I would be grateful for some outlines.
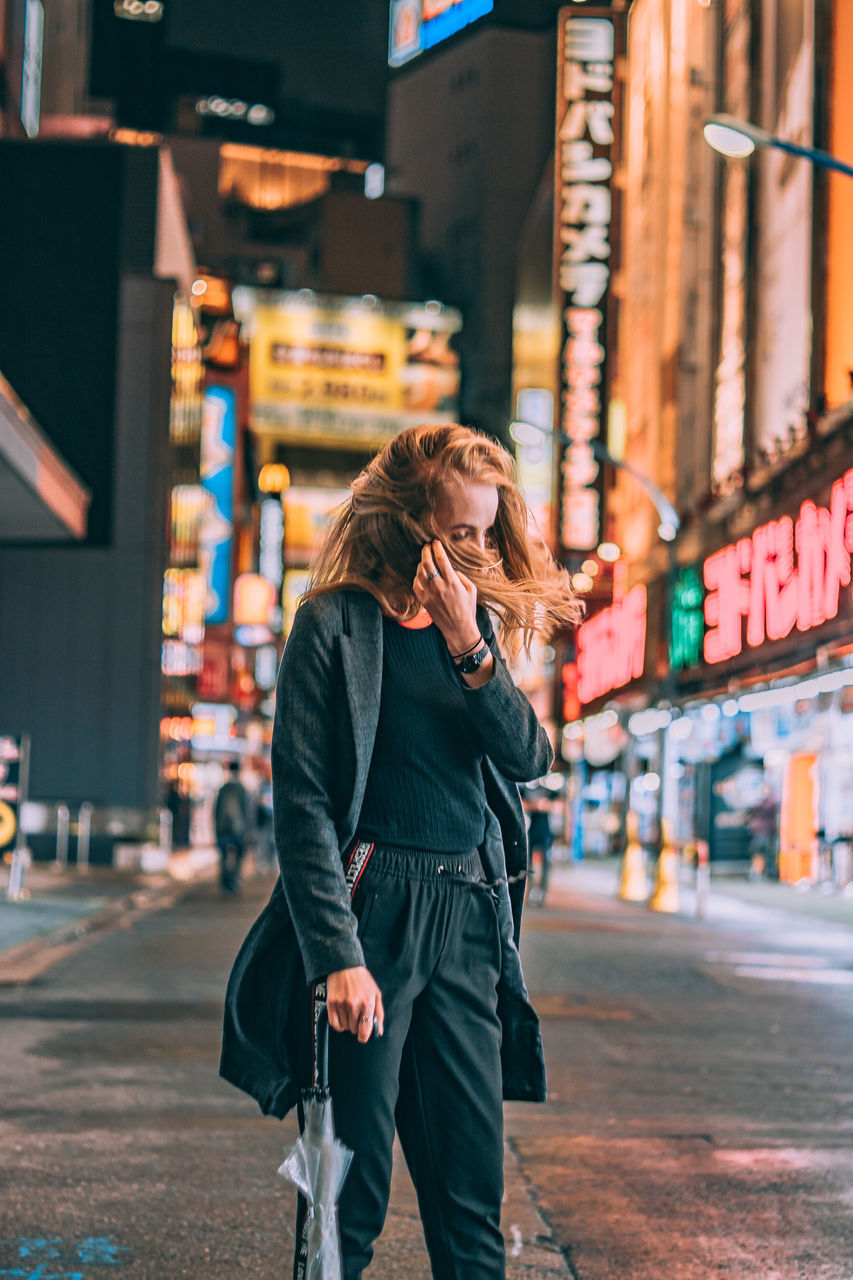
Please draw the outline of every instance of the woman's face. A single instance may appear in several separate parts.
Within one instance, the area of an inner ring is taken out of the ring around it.
[[[434,523],[439,537],[447,544],[459,546],[474,546],[486,552],[490,532],[495,521],[498,507],[498,490],[495,484],[460,479],[447,482],[440,488],[433,514]]]

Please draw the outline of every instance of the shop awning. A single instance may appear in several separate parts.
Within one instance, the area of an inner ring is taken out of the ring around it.
[[[0,542],[45,542],[82,540],[86,534],[91,494],[59,455],[5,379],[0,374]]]

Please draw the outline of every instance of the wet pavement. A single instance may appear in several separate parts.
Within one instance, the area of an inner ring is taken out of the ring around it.
[[[853,928],[783,905],[714,897],[704,922],[688,915],[661,916],[616,900],[614,868],[582,864],[557,873],[547,907],[527,910],[523,946],[528,980],[542,1017],[551,1089],[548,1105],[507,1107],[507,1201],[504,1214],[511,1280],[574,1276],[578,1280],[700,1280],[714,1275],[754,1280],[853,1280]],[[293,1121],[273,1122],[216,1075],[223,984],[236,947],[269,888],[269,881],[249,881],[242,899],[221,899],[211,883],[186,884],[146,910],[120,911],[99,929],[74,941],[31,979],[0,988],[0,1149],[0,1276],[70,1278],[284,1277],[291,1245],[293,1195],[274,1172],[295,1135]],[[429,1277],[409,1178],[398,1164],[389,1219],[370,1274],[378,1280]]]
[[[712,1276],[782,1280],[851,1280],[853,1272],[853,928],[824,918],[821,900],[783,890],[766,905],[770,885],[710,899],[707,921],[660,915],[616,901],[613,869],[582,865],[561,879],[544,914],[528,914],[524,951],[528,981],[538,997],[550,1074],[551,1101],[542,1109],[510,1110],[515,1150],[534,1183],[538,1203],[577,1280],[705,1280]]]

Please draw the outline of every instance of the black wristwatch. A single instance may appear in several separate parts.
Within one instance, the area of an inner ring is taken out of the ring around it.
[[[463,657],[460,661],[455,664],[460,674],[465,675],[471,675],[477,672],[485,659],[490,650],[487,642],[483,639],[482,646],[474,652]]]

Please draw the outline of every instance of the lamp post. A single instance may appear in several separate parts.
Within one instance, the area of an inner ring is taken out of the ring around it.
[[[596,458],[632,476],[646,492],[653,504],[660,519],[657,531],[660,538],[672,548],[680,528],[680,519],[672,503],[651,479],[628,462],[613,456],[602,442],[594,439],[589,444]],[[569,445],[577,443],[562,432],[544,429],[531,423],[517,421],[510,424],[510,436],[517,443],[524,445],[536,445],[547,441]]]
[[[833,170],[853,177],[853,167],[822,150],[794,143],[783,139],[750,122],[740,120],[727,114],[719,113],[708,118],[703,127],[704,137],[710,146],[724,156],[731,158],[746,158],[757,149],[774,149],[807,159],[817,166]]]
[[[667,546],[667,586],[665,604],[664,642],[666,655],[667,673],[664,688],[667,698],[671,701],[674,695],[673,676],[671,666],[672,632],[672,613],[676,576],[678,568],[676,542],[681,525],[680,518],[672,503],[653,481],[627,461],[614,457],[600,440],[591,440],[590,445],[596,458],[631,476],[645,491],[654,506],[659,518],[658,535]],[[558,444],[571,444],[576,443],[564,433],[525,422],[516,421],[510,424],[510,436],[517,443],[524,445],[535,445],[548,441]]]
[[[631,476],[644,490],[654,506],[659,519],[657,532],[667,549],[667,569],[664,608],[664,642],[666,658],[666,675],[661,691],[671,704],[676,693],[672,668],[673,608],[678,567],[676,541],[681,525],[680,518],[672,503],[651,479],[627,461],[614,457],[601,441],[591,440],[590,445],[596,458]],[[563,432],[517,421],[510,424],[510,436],[517,443],[524,445],[535,445],[548,441],[558,445],[576,443]],[[626,762],[626,783],[628,790],[621,816],[621,836],[624,849],[627,836],[627,815],[630,798],[631,764]],[[663,728],[657,736],[662,781],[665,761],[664,734]],[[662,824],[663,785],[658,789],[657,820]]]

